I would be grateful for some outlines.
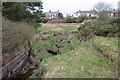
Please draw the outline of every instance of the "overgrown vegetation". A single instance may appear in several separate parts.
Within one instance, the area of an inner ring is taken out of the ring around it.
[[[19,49],[24,48],[26,42],[27,44],[29,39],[30,40],[33,36],[34,32],[34,28],[32,27],[33,26],[23,22],[12,22],[8,20],[5,20],[3,17],[2,30],[2,49],[3,59],[5,56],[9,56],[13,54],[11,53],[15,53],[13,52]]]
[[[38,2],[3,2],[2,5],[2,13],[3,17],[2,30],[3,34],[2,35],[2,41],[3,41],[2,45],[3,49],[2,47],[3,58],[6,58],[4,57],[12,55],[12,53],[16,53],[14,52],[16,51],[27,46],[29,40],[30,41],[32,39],[34,32],[34,27],[36,30],[39,26],[40,28],[40,24],[38,24],[36,23],[42,18],[40,17],[44,17],[44,14],[42,14],[42,1]],[[38,9],[34,8],[37,7],[38,7]],[[39,20],[38,19],[39,17]]]
[[[86,16],[80,16],[76,18],[67,17],[65,20],[67,23],[82,23],[83,21],[88,19],[88,17]]]
[[[38,50],[36,57],[37,57],[36,60],[38,60],[38,61],[42,59],[43,60],[39,68],[35,70],[33,75],[30,78],[36,77],[36,73],[37,73],[37,77],[42,78],[84,78],[91,78],[95,77],[100,78],[113,78],[117,77],[117,66],[112,64],[112,62],[108,59],[103,56],[99,51],[87,43],[85,42],[77,42],[76,39],[75,35],[79,33],[71,33],[75,30],[77,30],[77,27],[75,26],[57,26],[55,27],[42,27],[37,29],[37,34],[39,34],[42,32],[44,32],[45,33],[40,35],[41,39],[43,35],[48,35],[52,36],[45,40],[41,40],[38,42],[41,42],[34,45],[36,46],[33,46],[34,50],[34,51]],[[114,44],[114,45],[116,49],[117,44],[117,40],[112,39],[114,42],[111,44],[110,38],[99,37],[97,38],[91,38],[93,39],[87,41],[91,42],[95,42],[93,41],[100,43],[98,44],[96,45],[101,45],[102,41],[104,40],[105,45],[108,50],[106,50],[106,53],[109,49],[107,44],[108,41],[106,40],[110,39],[108,44],[110,44],[109,47]],[[92,29],[94,32],[95,23],[87,23],[81,28],[85,29],[84,32],[89,32],[84,34],[80,34],[83,36],[88,35],[91,33],[92,35]],[[57,55],[53,55],[51,54],[57,51]],[[56,31],[59,29],[60,29],[60,31]],[[52,34],[55,34],[53,37]],[[117,55],[114,59],[116,59]],[[48,50],[49,48],[50,52]],[[102,24],[101,22],[100,24]],[[104,47],[103,49],[105,49]],[[100,42],[99,41],[100,39]],[[51,52],[52,50],[52,53]]]
[[[76,19],[74,18],[68,17],[65,19],[66,23],[76,23]]]
[[[79,16],[77,20],[77,24],[78,23],[84,22],[83,21],[88,19],[88,17],[86,16]]]
[[[116,23],[112,24],[107,24],[103,22],[100,22],[100,21],[96,23],[87,23],[83,25],[80,27],[79,27],[78,31],[79,31],[77,35],[78,39],[81,39],[89,35],[93,34],[99,36],[104,36],[113,37],[117,37],[118,36],[119,28],[118,30],[118,25]]]

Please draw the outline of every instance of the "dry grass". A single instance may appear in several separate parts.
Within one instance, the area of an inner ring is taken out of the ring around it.
[[[2,37],[2,44],[3,48],[2,49],[3,53],[3,57],[5,57],[7,54],[8,56],[12,54],[10,53],[12,53],[16,50],[21,48],[22,47],[23,49],[24,44],[29,40],[31,39],[34,33],[34,30],[31,25],[28,24],[23,22],[12,22],[8,20],[4,20],[3,18],[2,29],[2,34],[3,32]]]

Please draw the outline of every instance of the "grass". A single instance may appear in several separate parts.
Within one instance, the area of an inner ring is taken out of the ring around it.
[[[49,31],[51,35],[51,33],[59,33],[56,31],[52,31],[52,29],[59,28],[61,28],[64,35],[58,35],[52,38],[50,38],[46,40],[41,40],[41,45],[37,44],[36,43],[33,47],[37,50],[37,49],[41,49],[41,52],[39,52],[36,59],[39,60],[44,57],[44,58],[40,66],[36,71],[35,69],[35,73],[39,72],[43,70],[43,74],[42,77],[45,78],[112,78],[117,77],[117,67],[114,65],[106,58],[102,55],[94,48],[87,43],[83,42],[79,42],[79,43],[75,41],[75,34],[71,33],[73,29],[74,30],[77,30],[77,27],[75,26],[57,26],[55,27],[42,27],[37,30],[39,32],[45,31]],[[89,41],[96,41],[98,45],[101,45],[101,43],[108,47],[108,44],[107,46],[108,43],[110,48],[112,45],[112,49],[115,50],[117,49],[117,39],[108,38],[98,37],[97,38],[93,38]],[[52,42],[56,42],[58,45],[62,45],[64,47],[60,48],[62,53],[55,56],[48,57],[51,55],[46,51],[46,48],[58,49],[56,46],[52,45]],[[68,37],[71,37],[71,43],[66,43],[67,40],[65,39],[68,39]],[[65,42],[65,43],[57,41],[58,40],[62,40],[66,40]],[[34,74],[30,77],[34,78],[35,74]],[[75,49],[70,50],[71,47]],[[40,46],[42,47],[39,47]]]
[[[59,28],[63,28],[61,29],[67,28],[68,30],[67,31],[77,30],[78,27],[76,26],[56,26],[52,27],[42,27],[38,28],[35,32],[36,34],[43,31],[50,31],[52,33],[53,32],[57,32],[55,31],[51,31],[52,29]]]
[[[110,48],[115,51],[116,50],[118,49],[118,38],[114,38],[102,37],[94,37],[96,38],[92,38],[91,41],[93,41],[98,45],[103,45],[107,47],[108,48]]]
[[[90,41],[92,42],[102,50],[105,52],[103,53],[105,53],[111,58],[115,60],[115,62],[118,62],[118,56],[117,52],[114,51],[117,51],[118,47],[118,38],[114,38],[102,37],[94,37],[96,38],[92,38]]]
[[[49,58],[44,59],[41,65],[46,68],[47,72],[46,73],[45,72],[43,77],[46,78],[79,78],[77,77],[82,78],[90,78],[94,77],[99,78],[103,77],[104,78],[108,78],[117,77],[117,73],[113,72],[118,70],[117,69],[117,67],[116,69],[114,65],[110,65],[113,63],[110,62],[105,58],[97,51],[92,47],[90,46],[86,43],[79,43],[79,48],[75,49],[75,50],[70,52],[69,50],[68,52],[55,56],[53,56]]]
[[[35,32],[36,34],[43,31],[49,31],[56,28],[60,28],[62,26],[56,26],[52,27],[42,27],[38,28]]]
[[[55,42],[59,45],[64,47],[61,48],[63,54],[64,53],[65,53],[69,51],[69,48],[72,48],[70,47],[74,45],[70,45],[70,44],[65,42],[65,43],[62,42],[58,43],[57,40],[65,40],[69,37],[71,36],[73,40],[74,39],[73,34],[69,33],[73,30],[78,28],[75,26],[64,26],[66,27],[61,26],[57,26],[55,27],[41,27],[36,30],[37,34],[34,36],[39,36],[38,34],[39,32],[48,31],[49,31],[50,36],[52,33],[60,33],[58,31],[54,31],[54,29],[61,28],[63,33],[65,34],[66,32],[67,34],[63,36],[64,35],[58,35],[52,38],[50,38],[46,40],[40,40],[40,42],[38,42],[32,46],[32,51],[35,55],[36,54],[36,51],[40,50],[40,52],[37,52],[38,54],[36,60],[40,61],[39,60],[41,59],[46,58],[48,57],[52,55],[48,53],[46,49],[46,48],[57,49],[55,50],[59,49],[54,45],[51,44],[54,42]],[[35,74],[34,74],[30,77],[33,77],[33,79],[36,73],[36,72],[35,70]],[[41,35],[40,34],[40,38],[41,37],[45,34]],[[36,71],[39,72],[39,70]]]

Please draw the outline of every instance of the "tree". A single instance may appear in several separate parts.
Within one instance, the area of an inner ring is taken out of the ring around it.
[[[96,11],[99,16],[99,19],[105,22],[108,22],[109,20],[108,14],[107,16],[108,11],[111,11],[112,9],[112,5],[111,4],[107,4],[103,2],[101,2],[97,3],[94,7],[94,11]]]
[[[88,17],[86,16],[79,16],[77,20],[77,24],[78,23],[84,22],[83,21],[88,19]]]
[[[107,4],[103,2],[101,2],[97,3],[94,7],[94,10],[98,12],[104,11],[108,11],[112,10],[112,5],[111,4]]]
[[[107,14],[107,11],[103,11],[99,12],[99,20],[101,20],[105,22],[108,22],[109,20],[109,18]]]
[[[59,13],[58,18],[64,19],[63,18],[63,14],[61,13]]]
[[[42,3],[41,1],[39,2],[5,2],[2,4],[3,10],[3,14],[2,12],[3,16],[4,16],[8,18],[9,20],[16,21],[29,21],[34,19],[34,15],[31,13],[34,12],[38,11],[42,12],[42,6],[43,8]],[[37,6],[37,10],[36,8]]]
[[[45,16],[44,12],[43,14],[42,11],[37,10],[39,11],[33,12],[36,24],[37,23],[41,23],[43,19]]]

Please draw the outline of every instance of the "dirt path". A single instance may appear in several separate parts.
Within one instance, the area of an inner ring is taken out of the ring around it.
[[[42,26],[44,27],[48,27],[61,26],[75,26],[79,27],[81,25],[85,23],[60,23],[48,24],[49,23],[43,24],[42,22]]]
[[[47,23],[43,24],[45,23],[39,23],[42,24],[43,27],[48,27],[61,26],[75,26],[79,27],[85,23],[90,22],[96,22],[98,20],[84,20],[84,22],[80,23]]]

